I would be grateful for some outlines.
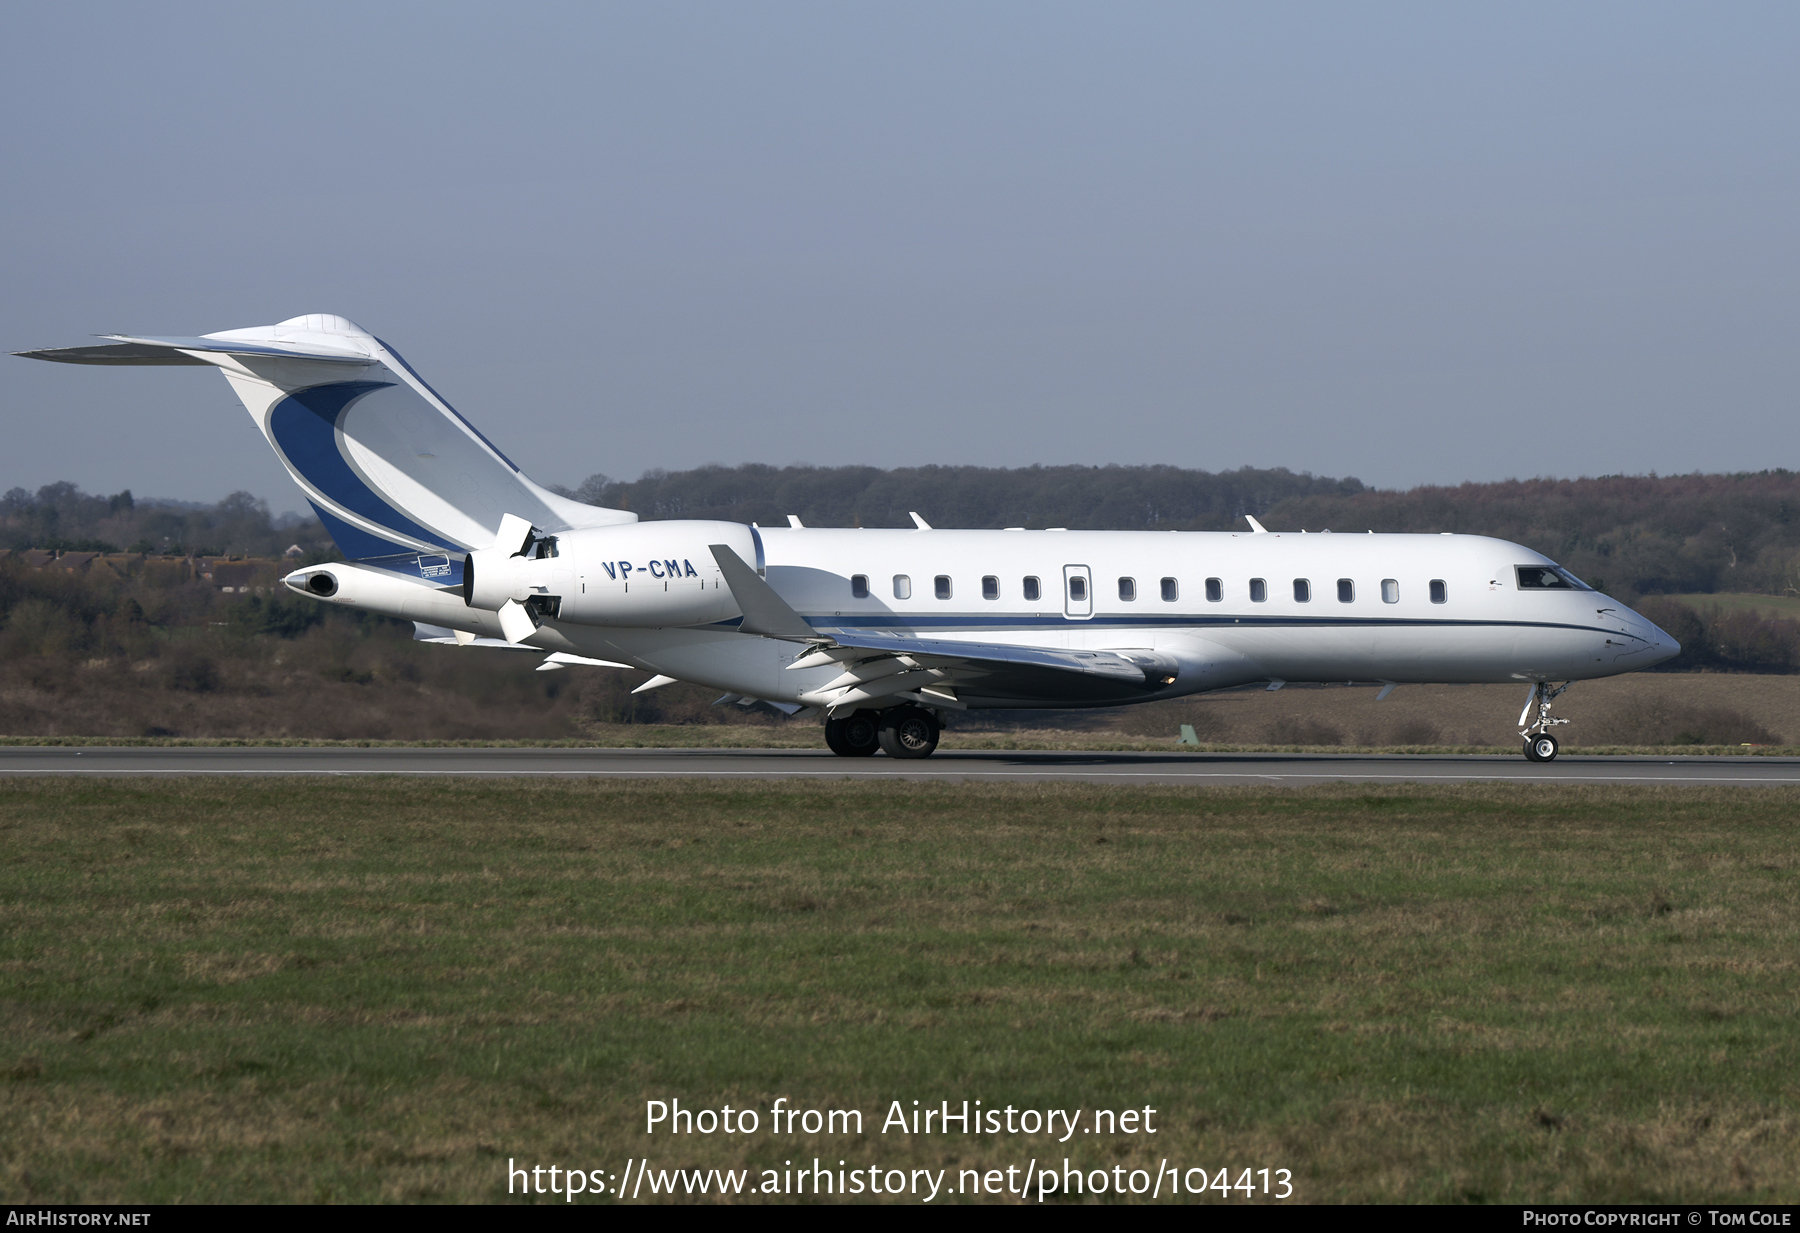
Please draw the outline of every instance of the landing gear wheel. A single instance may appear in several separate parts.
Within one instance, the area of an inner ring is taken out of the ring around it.
[[[887,755],[894,758],[920,759],[929,756],[938,745],[940,730],[937,720],[928,710],[914,706],[902,706],[882,712],[879,739],[880,746]]]
[[[1555,759],[1558,752],[1558,743],[1554,737],[1546,732],[1531,736],[1526,742],[1524,749],[1525,755],[1530,761],[1548,763]]]
[[[880,747],[880,727],[876,712],[860,710],[844,718],[827,720],[825,727],[825,738],[828,746],[835,755],[847,757],[865,757],[873,755]]]

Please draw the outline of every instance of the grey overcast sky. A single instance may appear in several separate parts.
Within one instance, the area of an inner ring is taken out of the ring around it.
[[[1392,486],[1531,476],[1800,467],[1795,427],[1800,7],[1790,3],[1314,4],[331,4],[13,5],[1,45],[0,346],[77,346],[96,332],[194,334],[334,311],[382,335],[534,477],[553,484],[714,462],[1281,465]],[[287,510],[302,503],[220,377],[206,370],[80,368],[0,358],[0,489],[70,479],[89,489],[209,500],[245,487]]]

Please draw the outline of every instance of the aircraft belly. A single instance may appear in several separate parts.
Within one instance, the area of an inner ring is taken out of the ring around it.
[[[1487,683],[1527,679],[1567,679],[1577,674],[1595,637],[1592,631],[1531,625],[1424,625],[1398,623],[1333,627],[1222,627],[1215,639],[1263,665],[1269,677],[1292,681],[1382,680],[1411,683],[1452,682]]]
[[[579,653],[602,658],[624,659],[655,672],[685,681],[768,700],[792,701],[803,686],[800,681],[785,679],[809,676],[803,672],[784,673],[783,668],[805,649],[798,644],[756,637],[717,629],[604,627],[561,624],[557,627]]]
[[[496,613],[469,607],[457,593],[419,586],[414,594],[408,594],[402,614],[405,619],[489,637],[502,637],[503,633]]]

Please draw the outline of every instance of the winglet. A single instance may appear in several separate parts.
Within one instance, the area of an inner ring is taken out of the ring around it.
[[[1249,514],[1243,515],[1255,533],[1268,533],[1267,530],[1259,521]]]
[[[726,544],[714,544],[709,547],[743,615],[739,632],[783,639],[813,641],[825,640],[761,577]]]

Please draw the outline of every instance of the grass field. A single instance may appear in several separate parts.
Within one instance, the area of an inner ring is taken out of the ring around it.
[[[1800,1145],[1795,793],[1784,791],[1332,787],[1302,791],[1011,787],[364,780],[0,781],[3,1024],[0,1075],[0,1185],[11,1202],[506,1200],[507,1161],[618,1172],[628,1158],[675,1166],[784,1167],[787,1160],[951,1171],[1071,1159],[1084,1167],[1289,1168],[1298,1201],[1797,1201]],[[1157,1134],[911,1137],[878,1129],[891,1100],[1156,1111]],[[688,1107],[763,1109],[762,1134],[645,1137],[645,1101],[678,1098]],[[770,1134],[767,1112],[779,1096],[794,1106],[862,1110],[863,1134]]]

